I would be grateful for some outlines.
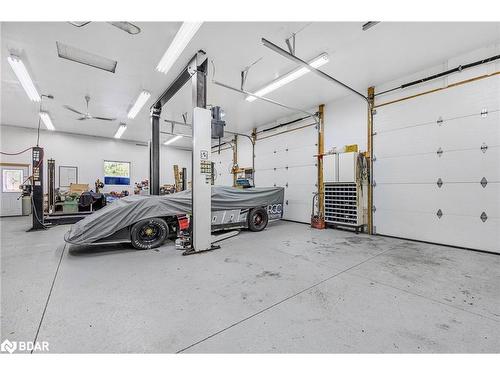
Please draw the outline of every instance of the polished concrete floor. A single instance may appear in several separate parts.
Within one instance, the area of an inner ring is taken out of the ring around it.
[[[61,226],[45,231],[26,233],[30,218],[1,218],[1,340],[49,341],[51,352],[312,352],[500,352],[500,256],[408,241],[332,230],[313,230],[305,225],[286,222],[273,223],[262,233],[242,232],[239,236],[223,242],[221,250],[185,257],[170,242],[157,250],[137,251],[123,245],[84,248],[64,245],[63,234],[69,227]]]

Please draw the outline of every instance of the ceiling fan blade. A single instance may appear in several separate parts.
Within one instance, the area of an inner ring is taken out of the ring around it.
[[[81,115],[85,115],[85,114],[75,109],[68,105],[64,105],[63,107],[71,111]]]
[[[86,25],[92,21],[69,21],[67,22],[74,26],[78,27],[82,27]]]
[[[102,117],[92,116],[92,119],[94,119],[108,121],[114,121],[117,119],[115,118],[110,118]]]
[[[141,32],[141,29],[135,25],[129,22],[125,21],[120,21],[118,22],[107,22],[110,24],[128,33],[133,35],[137,34]]]

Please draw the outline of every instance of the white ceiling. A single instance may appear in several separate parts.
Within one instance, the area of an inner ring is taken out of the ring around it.
[[[278,76],[294,68],[293,63],[262,46],[260,39],[264,37],[284,47],[284,39],[301,29],[296,38],[296,54],[307,61],[323,52],[329,53],[330,61],[320,69],[364,93],[369,85],[377,85],[443,62],[448,58],[486,45],[500,41],[500,23],[398,23],[382,22],[366,32],[361,31],[362,22],[291,23],[283,22],[261,23],[236,22],[232,23],[218,22],[204,23],[181,57],[166,76],[154,69],[180,26],[180,22],[149,23],[135,23],[143,30],[137,35],[130,35],[106,23],[93,22],[81,28],[65,23],[48,22],[26,23],[2,23],[1,36],[1,124],[36,127],[38,122],[38,105],[30,102],[7,62],[6,57],[9,52],[20,54],[40,92],[54,95],[54,100],[44,101],[44,109],[49,111],[58,131],[113,137],[120,121],[127,122],[128,128],[122,138],[138,141],[149,141],[149,106],[168,86],[197,50],[203,49],[216,65],[216,80],[239,87],[241,70],[257,59],[263,57],[250,71],[246,86],[246,90],[253,91]],[[242,95],[208,83],[208,103],[222,106],[225,110],[229,130],[244,131],[290,114],[287,110],[262,101],[247,102]],[[306,109],[346,95],[346,91],[310,73],[267,96],[295,107]],[[119,62],[115,74],[57,58],[56,40]],[[183,112],[190,112],[191,102],[190,86],[186,86],[163,110],[162,117],[181,121]],[[85,108],[85,94],[91,95],[90,112],[95,115],[118,118],[114,123],[99,121],[76,121],[77,116],[61,107],[65,104],[81,109]],[[142,89],[150,91],[153,96],[135,119],[128,121],[126,114]],[[175,143],[176,146],[189,146],[190,139],[185,138]],[[213,72],[210,68],[210,83]],[[162,130],[169,131],[169,125]]]

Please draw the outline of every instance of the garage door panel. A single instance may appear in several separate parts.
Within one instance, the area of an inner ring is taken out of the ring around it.
[[[264,170],[258,171],[257,169],[255,176],[256,183],[258,187],[266,187],[279,186],[286,187],[287,179],[285,175],[279,171],[269,170]]]
[[[231,149],[227,150],[222,150],[220,153],[216,151],[212,153],[212,160],[214,164],[216,175],[214,185],[219,186],[232,186],[232,178],[231,169],[233,161],[232,160],[232,150]]]
[[[290,183],[295,184],[307,184],[313,186],[315,185],[317,177],[317,170],[315,164],[305,165],[293,166],[289,167],[286,173],[287,179]]]
[[[473,183],[479,183],[484,176],[489,181],[500,181],[500,147],[489,148],[484,154],[480,149],[464,151],[442,153],[444,155],[438,160],[439,174],[443,181]]]
[[[438,156],[435,154],[429,154],[425,155],[414,155],[402,157],[386,158],[382,159],[378,158],[374,163],[374,167],[376,171],[374,175],[374,179],[377,185],[385,183],[432,183],[436,182],[440,175],[439,165],[437,163]]]
[[[298,221],[298,222],[309,223],[310,221],[311,204],[307,204],[303,199],[297,200],[291,199],[287,199],[288,203],[289,204],[285,204],[283,218],[287,220]]]
[[[315,163],[315,159],[314,157],[317,153],[317,148],[311,147],[301,147],[296,150],[292,151],[284,152],[282,157],[286,165],[310,165]]]
[[[377,159],[385,157],[391,157],[415,154],[432,153],[437,151],[441,144],[438,135],[440,127],[433,123],[432,125],[409,128],[398,131],[386,132],[377,133],[374,137],[374,147],[377,151],[375,155]],[[403,135],[407,140],[411,140],[411,142],[400,142]]]
[[[378,132],[374,137],[374,154],[376,158],[373,164],[374,192],[374,223],[377,233],[419,240],[500,252],[499,240],[500,200],[500,93],[500,77],[493,77],[458,86],[378,108],[374,120],[374,129]],[[483,188],[480,182],[484,176],[487,183]],[[441,187],[437,186],[438,178],[443,182]],[[444,119],[439,125],[436,119]],[[483,142],[488,148],[482,150]],[[481,115],[483,108],[487,113]],[[436,213],[441,210],[440,218]]]
[[[378,108],[375,117],[374,130],[378,132],[412,125],[436,122],[440,117],[445,120],[453,118],[466,116],[474,114],[480,114],[482,109],[487,109],[491,112],[500,108],[500,77],[497,76],[486,79],[459,86],[449,90],[441,91],[418,97],[405,101]],[[450,107],[450,103],[456,103],[458,104]]]
[[[483,142],[491,145],[500,145],[500,110],[492,113],[488,113],[485,118],[479,114],[447,121],[446,121],[438,128],[439,147],[447,146],[443,150],[455,150],[475,148],[479,150]]]
[[[411,184],[405,186],[406,194],[400,194],[401,186],[395,185],[377,185],[374,189],[374,200],[376,209],[386,209],[396,211],[398,210],[418,213],[436,214],[439,209],[446,213],[457,215],[465,215],[479,218],[482,212],[485,211],[489,217],[500,217],[500,200],[497,199],[500,195],[500,184],[491,184],[485,188],[479,185],[465,184],[444,184],[440,189],[435,185],[425,184],[415,185]],[[499,204],[490,204],[495,201]],[[407,198],[412,196],[412,200]]]
[[[435,115],[443,106],[442,99],[431,100],[429,96],[421,96],[408,101],[396,103],[397,107],[390,105],[378,108],[377,108],[375,117],[377,124],[374,124],[374,128],[377,132],[382,131],[392,130],[403,127],[429,123],[436,123],[440,115]],[[419,110],[419,105],[421,107],[425,107],[429,110],[425,111]],[[404,117],[400,115],[404,113]]]
[[[431,94],[431,96],[441,96],[445,101],[443,108],[441,110],[443,118],[447,118],[458,117],[482,112],[480,111],[485,108],[491,110],[500,109],[500,77],[496,76],[488,79],[479,80],[465,85],[458,86],[450,90],[446,90],[445,96],[442,92]],[[450,106],[449,102],[460,104],[455,106]]]
[[[396,216],[392,210],[377,210],[375,217],[378,223],[376,226],[377,233],[381,233],[392,236],[424,241],[439,243],[445,243],[449,245],[498,252],[498,243],[500,243],[500,233],[498,230],[500,223],[499,219],[489,219],[484,223],[478,218],[466,216],[461,216],[443,215],[440,220],[436,215],[407,212],[399,212]]]

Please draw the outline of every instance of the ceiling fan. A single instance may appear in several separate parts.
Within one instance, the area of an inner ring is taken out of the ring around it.
[[[68,110],[83,116],[77,119],[81,121],[93,119],[100,120],[109,121],[113,121],[117,119],[115,118],[111,118],[96,116],[91,115],[88,110],[88,109],[90,98],[89,94],[85,96],[86,104],[86,113],[81,112],[68,105],[64,105],[64,108],[68,109]]]

